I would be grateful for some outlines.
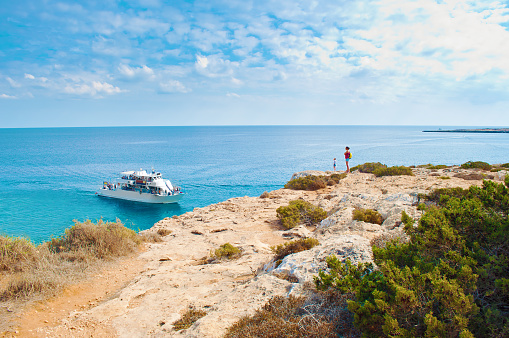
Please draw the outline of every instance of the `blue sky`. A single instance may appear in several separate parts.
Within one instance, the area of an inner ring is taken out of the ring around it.
[[[96,0],[78,1],[56,0],[17,0],[1,3],[0,16],[0,127],[163,125],[377,124],[509,126],[509,1],[421,0],[297,0],[293,1],[245,0],[167,1],[163,0]]]

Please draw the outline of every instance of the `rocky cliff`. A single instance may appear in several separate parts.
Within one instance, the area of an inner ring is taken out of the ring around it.
[[[464,187],[482,184],[481,176],[469,176],[472,172],[453,167],[439,170],[413,169],[414,176],[375,177],[371,174],[351,173],[337,184],[315,192],[280,189],[260,197],[247,197],[235,198],[178,216],[162,220],[145,232],[165,234],[162,242],[149,244],[140,257],[144,265],[143,271],[115,294],[82,311],[76,311],[59,325],[45,330],[45,335],[76,336],[103,335],[125,337],[141,337],[150,336],[221,337],[227,328],[241,317],[252,313],[275,295],[305,294],[317,272],[325,266],[325,258],[332,254],[342,259],[348,258],[354,262],[372,260],[371,243],[381,238],[390,238],[403,235],[400,219],[402,210],[415,219],[420,219],[421,213],[417,208],[418,195],[437,188]],[[294,199],[303,199],[326,210],[329,216],[316,226],[301,225],[291,230],[284,230],[278,223],[276,209]],[[276,269],[271,247],[299,237],[314,237],[321,243],[310,250],[287,256]],[[238,259],[207,262],[206,257],[221,245],[228,242],[241,249],[241,255]],[[185,330],[175,331],[173,325],[190,307],[205,311],[206,315]],[[385,219],[381,225],[352,220],[352,211],[356,208],[376,209]],[[502,180],[506,172],[495,173],[492,179]],[[310,174],[328,174],[315,171],[295,174],[294,177]]]

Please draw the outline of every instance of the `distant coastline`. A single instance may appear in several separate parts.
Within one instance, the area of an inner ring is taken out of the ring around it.
[[[425,130],[422,132],[446,132],[467,133],[509,133],[509,128],[482,128],[480,129],[462,129],[444,130],[440,129],[436,130]]]

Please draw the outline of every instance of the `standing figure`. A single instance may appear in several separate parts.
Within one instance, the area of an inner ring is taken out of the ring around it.
[[[333,163],[333,167],[335,173],[336,170],[336,158],[334,158]]]
[[[349,150],[351,148],[347,147],[344,149],[346,150],[344,154],[345,155],[346,167],[347,168],[346,173],[350,173],[349,163],[349,159],[350,160],[352,156]]]

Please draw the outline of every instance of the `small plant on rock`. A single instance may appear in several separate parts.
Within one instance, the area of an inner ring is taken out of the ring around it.
[[[241,253],[240,249],[234,246],[229,243],[224,243],[226,244],[221,245],[219,249],[214,250],[211,256],[214,259],[221,259],[225,258],[228,259],[232,259],[240,257]]]
[[[374,170],[373,173],[376,177],[389,176],[394,176],[405,175],[412,176],[414,175],[411,168],[404,166],[392,166],[394,167],[383,168],[379,168]]]
[[[436,170],[447,168],[447,165],[429,165],[427,168],[427,169]]]
[[[373,173],[376,169],[387,168],[387,165],[383,164],[379,162],[369,162],[359,165],[358,165],[352,168],[351,171],[353,171],[357,170],[362,173]]]
[[[276,211],[281,224],[286,228],[290,229],[296,226],[296,225],[304,223],[310,225],[316,224],[327,217],[327,213],[323,209],[303,200],[296,200],[290,201],[288,206],[283,206],[279,207]]]
[[[190,327],[199,319],[203,317],[207,314],[206,312],[202,310],[198,310],[193,307],[192,306],[189,310],[184,313],[180,319],[176,321],[172,324],[175,331],[179,331]]]
[[[291,254],[297,253],[303,251],[308,250],[319,244],[318,240],[314,238],[302,238],[300,239],[284,243],[274,247],[271,247],[271,249],[275,254],[274,260],[276,261],[276,267],[280,264],[283,258]]]
[[[342,179],[346,177],[346,174],[340,174],[336,173],[329,176],[325,175],[312,175],[301,177],[291,180],[285,184],[284,188],[288,189],[297,190],[302,190],[313,191],[325,188],[327,186],[331,186],[337,184]]]
[[[381,214],[377,211],[370,209],[355,209],[352,216],[354,220],[366,222],[368,223],[379,224],[379,225],[383,223],[383,219]]]
[[[461,168],[464,169],[480,169],[488,171],[490,170],[492,166],[489,164],[485,162],[479,161],[469,161],[461,165]]]

